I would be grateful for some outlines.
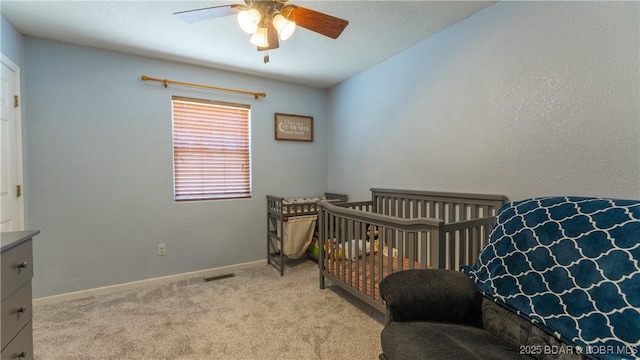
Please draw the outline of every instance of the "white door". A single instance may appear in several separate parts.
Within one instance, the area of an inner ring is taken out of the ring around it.
[[[23,230],[22,200],[19,187],[22,181],[20,128],[19,101],[16,97],[19,91],[19,70],[17,66],[2,55],[2,61],[0,93],[0,115],[1,119],[0,130],[0,231],[14,231]]]

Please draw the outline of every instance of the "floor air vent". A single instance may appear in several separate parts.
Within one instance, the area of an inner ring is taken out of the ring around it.
[[[209,277],[205,277],[204,280],[206,282],[219,280],[228,278],[235,277],[235,273],[230,273],[228,274],[224,274],[216,276]]]

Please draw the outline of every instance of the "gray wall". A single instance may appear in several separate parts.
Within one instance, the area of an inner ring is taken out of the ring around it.
[[[36,273],[34,279],[34,296],[38,297],[168,275],[266,259],[266,194],[294,196],[322,194],[327,188],[325,105],[325,91],[286,83],[34,38],[25,37],[26,96],[30,99],[24,119],[30,160],[25,168],[26,189],[30,193],[26,206],[27,227],[42,230],[34,246]],[[251,104],[251,130],[253,199],[177,203],[173,201],[172,178],[171,95]],[[315,141],[311,143],[274,141],[274,112],[309,115],[314,117]],[[267,93],[267,97],[257,100],[250,96],[176,87],[163,88],[160,84],[140,81],[142,75]],[[167,243],[167,256],[157,256],[158,243]]]
[[[0,14],[0,40],[1,52],[17,65],[22,67],[23,61],[23,53],[24,45],[23,36],[17,30],[4,16]]]
[[[640,96],[638,3],[572,2],[553,3],[501,2],[327,92],[285,83],[34,38],[23,38],[2,20],[2,51],[22,67],[27,227],[43,230],[35,244],[34,296],[38,297],[172,274],[265,259],[265,194],[292,196],[322,193],[326,190],[347,192],[353,199],[366,199],[372,186],[458,191],[502,193],[514,199],[553,194],[597,195],[640,198]],[[172,199],[172,179],[170,99],[173,94],[251,104],[252,108],[252,161],[254,198],[245,200],[175,203]],[[273,138],[273,112],[314,115],[314,143],[276,142]],[[168,89],[138,80],[143,75],[267,92],[266,99],[172,87]],[[156,256],[157,243],[167,243],[168,256]]]
[[[500,2],[406,51],[332,89],[328,96],[329,126],[329,189],[350,193],[352,198],[368,198],[369,187],[388,187],[505,194],[514,200],[528,197],[566,194],[640,198],[640,47],[639,2]]]

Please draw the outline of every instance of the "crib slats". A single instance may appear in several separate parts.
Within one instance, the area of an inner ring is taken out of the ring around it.
[[[340,234],[336,236],[336,252],[339,248],[339,245],[344,245],[344,239],[346,238],[345,229],[346,222],[346,218],[339,217],[339,229],[338,234]],[[341,279],[346,279],[345,275],[346,273],[345,265],[344,256],[345,251],[337,252],[337,257],[340,264],[341,274]]]
[[[365,272],[365,274],[374,274],[373,277],[369,276],[366,278],[369,280],[364,280],[364,286],[368,286],[369,290],[368,295],[375,300],[375,282],[370,279],[375,279],[379,277],[374,275],[376,274],[380,274],[381,262],[377,271],[376,269],[376,265],[374,261],[376,258],[375,256],[369,256],[370,261],[369,272]],[[378,248],[381,252],[383,246],[381,242],[381,238],[379,236],[378,241]],[[382,260],[382,257],[378,256],[378,259]],[[378,229],[380,235],[381,229]]]
[[[378,281],[394,272],[408,269],[445,268],[458,269],[460,265],[472,263],[486,240],[495,214],[505,197],[489,195],[464,194],[372,189],[372,200],[368,202],[331,204],[322,202],[318,206],[320,235],[326,239],[320,241],[320,278],[326,278],[383,312],[385,306],[378,294]],[[374,228],[378,229],[377,240],[373,235]],[[368,240],[371,253],[365,253]]]

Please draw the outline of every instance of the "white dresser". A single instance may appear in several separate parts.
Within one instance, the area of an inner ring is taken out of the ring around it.
[[[1,281],[0,288],[1,305],[0,310],[0,321],[1,325],[0,338],[1,347],[0,360],[29,359],[33,358],[32,350],[33,346],[32,333],[32,297],[31,280],[33,273],[32,238],[41,232],[31,231],[5,232],[0,234],[1,249],[0,272]]]

